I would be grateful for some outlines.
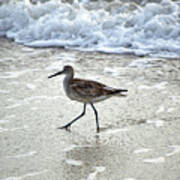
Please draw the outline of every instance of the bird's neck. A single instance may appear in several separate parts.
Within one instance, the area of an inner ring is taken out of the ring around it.
[[[71,74],[66,74],[65,79],[64,77],[63,85],[66,92],[67,92],[68,88],[70,83],[73,78],[73,73],[69,73]]]

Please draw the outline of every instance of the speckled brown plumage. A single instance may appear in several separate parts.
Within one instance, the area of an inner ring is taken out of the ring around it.
[[[74,79],[70,82],[69,86],[72,90],[73,91],[80,96],[83,97],[93,98],[92,99],[93,102],[93,99],[102,96],[109,96],[117,94],[123,92],[127,92],[127,90],[121,89],[119,89],[111,88],[101,83],[95,81],[79,79]]]

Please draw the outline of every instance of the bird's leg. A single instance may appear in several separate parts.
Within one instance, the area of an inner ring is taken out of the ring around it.
[[[99,125],[98,117],[98,113],[93,104],[94,103],[90,103],[92,108],[93,108],[96,118],[96,124],[97,132],[98,134],[100,130]]]
[[[86,103],[84,103],[84,105],[83,112],[77,117],[65,125],[57,128],[58,129],[64,129],[68,130],[69,127],[76,121],[80,118],[85,115],[86,109]]]

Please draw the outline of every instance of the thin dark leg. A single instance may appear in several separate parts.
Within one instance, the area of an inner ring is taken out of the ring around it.
[[[59,129],[64,129],[68,130],[68,126],[69,127],[76,121],[80,118],[85,115],[86,109],[86,103],[84,103],[84,105],[83,112],[77,117],[70,122],[63,126],[56,128]]]
[[[94,103],[90,103],[92,108],[93,108],[96,118],[96,122],[97,132],[99,133],[100,130],[99,125],[98,117],[98,113],[93,104]]]

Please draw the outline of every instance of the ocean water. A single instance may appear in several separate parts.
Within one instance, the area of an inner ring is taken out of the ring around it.
[[[25,0],[4,1],[0,0],[0,36],[4,36],[20,44],[32,47],[61,47],[83,51],[95,51],[108,53],[127,54],[133,54],[139,56],[148,56],[168,58],[180,58],[180,5],[179,1],[163,0],[152,1],[148,0],[140,1],[105,1],[101,0],[97,1],[83,0],[79,1],[75,0],[71,2],[62,2],[59,0],[48,0],[40,2]]]

